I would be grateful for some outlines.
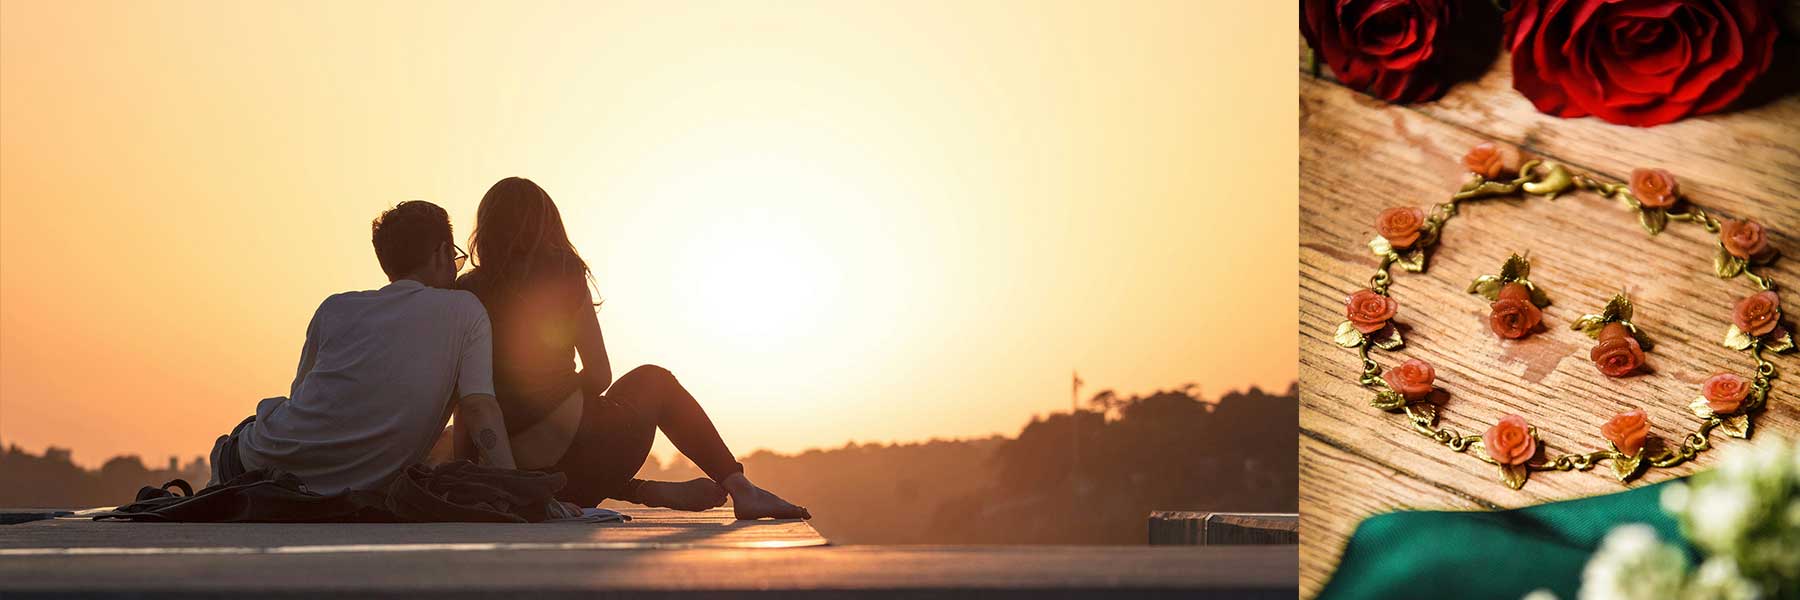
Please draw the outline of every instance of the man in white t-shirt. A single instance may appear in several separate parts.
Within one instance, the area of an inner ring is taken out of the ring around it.
[[[478,445],[483,464],[514,469],[509,440],[494,395],[489,321],[482,304],[469,292],[449,289],[466,256],[454,246],[447,211],[429,202],[408,200],[381,214],[372,224],[372,240],[378,260],[391,283],[377,290],[339,293],[324,299],[312,318],[289,395],[261,400],[252,416],[216,442],[212,457],[214,483],[223,483],[249,470],[268,468],[295,474],[310,490],[327,495],[349,490],[378,490],[408,466],[422,462],[458,404],[472,434],[492,443]]]

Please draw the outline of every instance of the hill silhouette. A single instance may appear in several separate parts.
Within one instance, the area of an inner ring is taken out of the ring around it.
[[[1122,398],[1109,390],[1093,395],[1081,410],[1034,417],[1016,436],[887,444],[857,444],[785,455],[761,450],[741,459],[757,482],[811,508],[816,529],[838,544],[1145,544],[1147,515],[1152,510],[1291,512],[1297,511],[1297,387],[1277,396],[1255,388],[1207,401],[1190,387]],[[0,455],[0,507],[89,507],[127,503],[140,487],[180,477],[201,486],[208,477],[203,459],[151,470],[136,456],[115,457],[95,471],[73,465],[68,450],[53,447],[37,457],[14,445]],[[642,478],[680,480],[704,475],[680,456],[664,465],[653,458],[639,473]]]
[[[756,481],[813,510],[815,527],[836,543],[889,544],[1144,544],[1147,538],[1146,517],[1153,510],[1297,512],[1297,386],[1278,396],[1255,388],[1226,394],[1213,403],[1203,399],[1190,387],[1122,398],[1107,390],[1093,396],[1082,410],[1033,418],[1016,437],[898,444],[856,444],[789,455],[759,451],[741,460]],[[647,464],[639,477],[680,480],[703,475],[679,456],[667,465]],[[1080,454],[1074,453],[1078,430]]]

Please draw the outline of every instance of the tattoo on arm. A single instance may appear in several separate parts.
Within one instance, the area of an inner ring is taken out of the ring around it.
[[[478,433],[479,442],[483,449],[488,450],[493,450],[496,446],[498,442],[498,436],[493,429],[485,428]]]

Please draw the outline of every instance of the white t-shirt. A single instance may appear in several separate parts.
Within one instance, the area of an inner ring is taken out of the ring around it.
[[[295,474],[313,491],[327,495],[350,489],[377,490],[402,470],[423,460],[446,424],[457,399],[475,394],[494,394],[489,320],[478,298],[466,291],[431,288],[412,280],[399,280],[378,290],[340,293],[327,298],[314,313],[289,396],[265,399],[257,405],[255,420],[241,431],[237,448],[246,469],[275,468]]]

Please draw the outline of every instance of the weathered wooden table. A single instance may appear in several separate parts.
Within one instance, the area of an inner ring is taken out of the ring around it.
[[[1349,293],[1366,286],[1379,261],[1368,249],[1378,211],[1391,206],[1429,207],[1446,200],[1467,177],[1459,158],[1474,144],[1491,140],[1611,181],[1625,181],[1634,167],[1665,167],[1679,178],[1683,195],[1722,217],[1753,217],[1767,225],[1784,257],[1767,271],[1786,293],[1787,324],[1800,323],[1800,97],[1792,94],[1748,109],[1646,129],[1611,125],[1592,118],[1565,120],[1539,113],[1511,87],[1510,69],[1503,55],[1483,77],[1454,87],[1441,101],[1394,106],[1336,84],[1326,68],[1317,78],[1303,65],[1300,75],[1300,487],[1302,596],[1313,597],[1331,573],[1355,524],[1373,514],[1401,508],[1499,509],[1622,490],[1605,465],[1588,472],[1535,473],[1520,492],[1504,486],[1497,468],[1470,455],[1457,454],[1408,428],[1404,417],[1369,407],[1371,393],[1358,385],[1359,357],[1331,341]],[[1408,326],[1403,354],[1376,354],[1384,369],[1398,363],[1394,356],[1422,358],[1436,366],[1439,388],[1448,392],[1440,424],[1477,436],[1505,414],[1520,414],[1541,429],[1551,452],[1591,451],[1605,446],[1597,428],[1614,414],[1636,407],[1649,412],[1653,436],[1675,441],[1698,424],[1686,408],[1705,378],[1719,371],[1750,372],[1749,357],[1720,345],[1735,300],[1752,292],[1745,279],[1722,280],[1711,274],[1714,235],[1683,221],[1652,239],[1623,205],[1580,191],[1554,200],[1486,200],[1467,204],[1448,225],[1423,274],[1394,271],[1398,321]],[[1487,328],[1488,301],[1463,291],[1474,277],[1496,272],[1509,253],[1531,252],[1533,281],[1547,289],[1554,303],[1545,310],[1546,330],[1521,341],[1501,341]],[[1647,357],[1651,373],[1620,380],[1601,376],[1587,357],[1594,342],[1567,326],[1622,289],[1639,305],[1635,321],[1658,343]],[[1800,430],[1800,359],[1790,353],[1772,359],[1782,374],[1754,435]],[[1713,434],[1714,449],[1678,468],[1654,470],[1633,486],[1686,475],[1716,462],[1721,451],[1745,442]]]

